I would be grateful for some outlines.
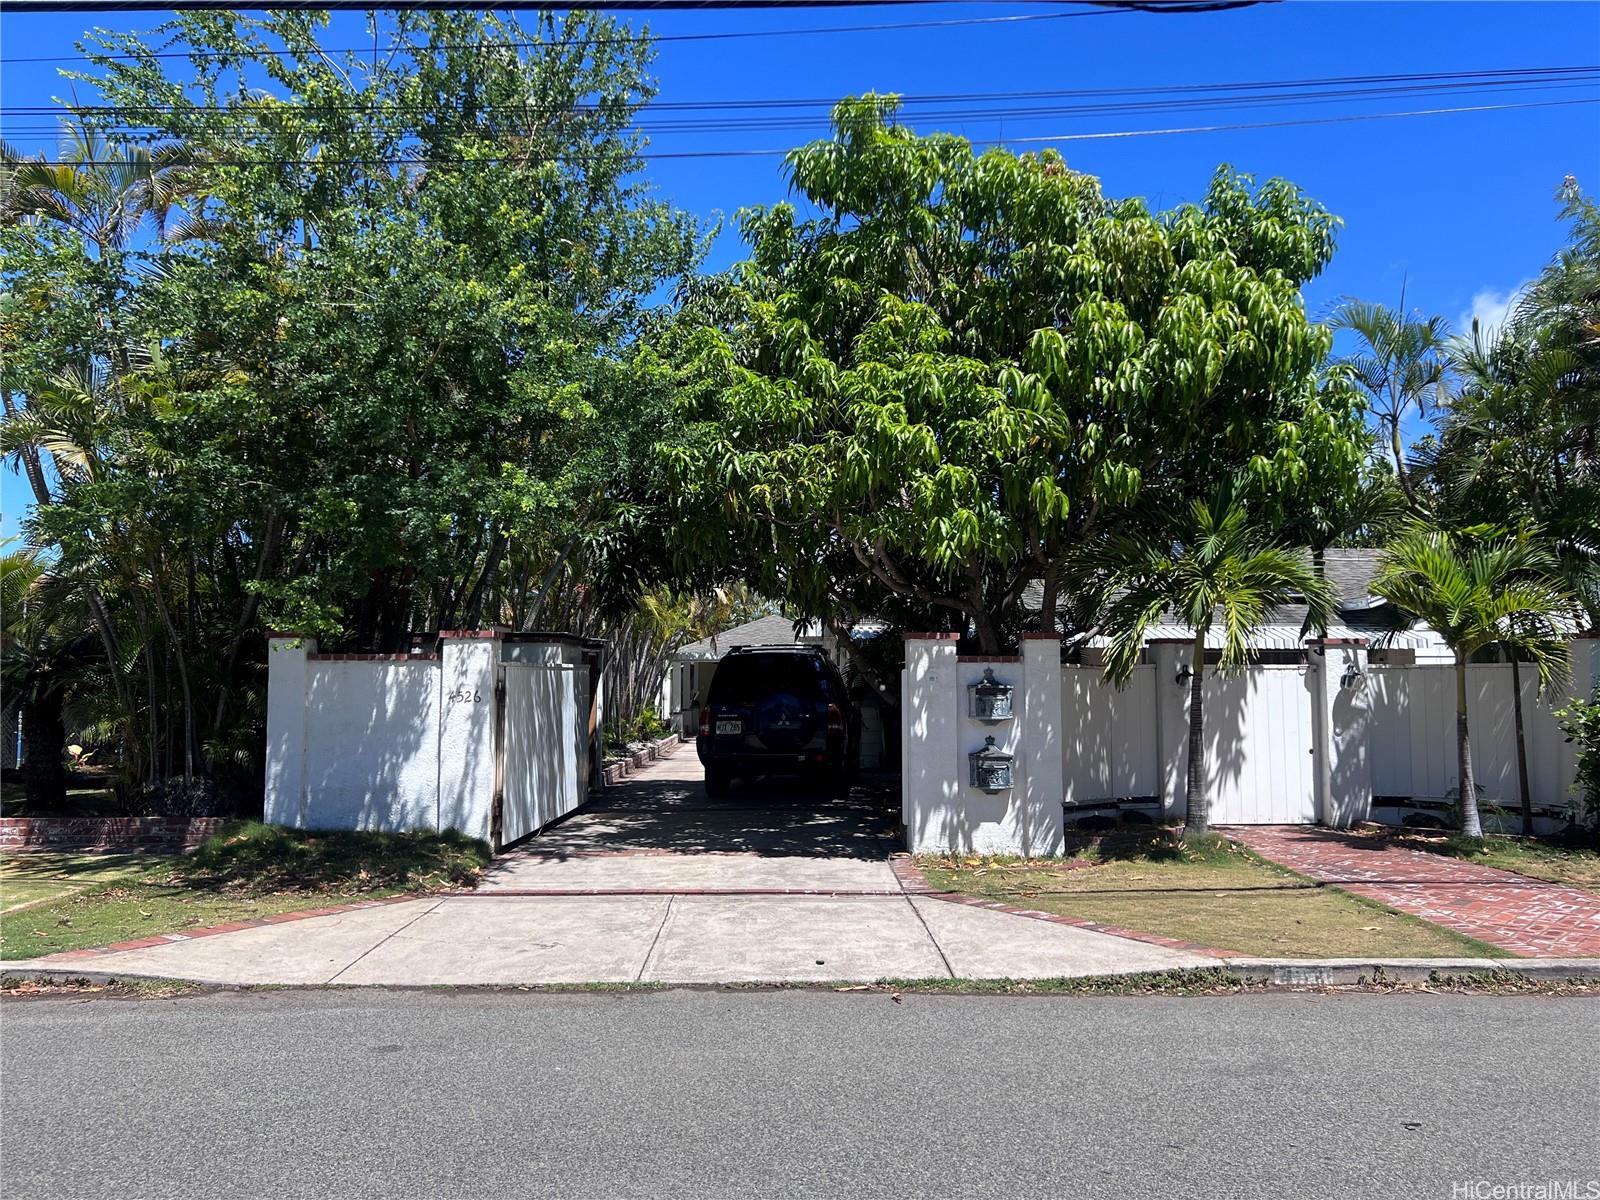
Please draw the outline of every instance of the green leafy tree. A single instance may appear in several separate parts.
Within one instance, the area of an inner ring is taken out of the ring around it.
[[[1274,607],[1305,602],[1309,626],[1325,629],[1337,599],[1328,583],[1312,566],[1303,551],[1276,542],[1270,531],[1253,522],[1245,504],[1224,493],[1209,501],[1195,500],[1184,508],[1154,513],[1139,526],[1110,533],[1086,554],[1078,572],[1085,590],[1096,596],[1103,611],[1102,630],[1109,639],[1104,672],[1108,681],[1124,685],[1141,658],[1151,626],[1175,618],[1191,629],[1185,837],[1205,836],[1209,830],[1210,800],[1204,734],[1204,688],[1207,639],[1214,629],[1221,637],[1220,670],[1240,670],[1250,659],[1252,634],[1270,619]]]
[[[201,776],[259,746],[265,626],[302,629],[349,648],[399,650],[438,626],[533,619],[566,563],[616,557],[625,476],[653,440],[653,412],[668,396],[642,343],[662,290],[696,263],[704,242],[696,223],[648,190],[635,114],[654,93],[648,45],[597,14],[542,15],[533,26],[481,13],[404,13],[384,25],[393,49],[377,59],[322,48],[323,15],[183,13],[154,35],[190,53],[165,59],[140,35],[96,34],[85,74],[111,107],[74,109],[72,168],[9,156],[2,242],[5,451],[17,457],[37,492],[26,530],[102,612],[103,653],[131,738],[125,765],[147,789],[168,775]],[[594,608],[625,609],[637,592],[589,599]]]
[[[869,96],[836,107],[833,137],[792,151],[785,163],[812,219],[786,203],[739,214],[753,257],[726,280],[684,355],[681,434],[666,448],[671,520],[684,560],[723,556],[731,543],[755,558],[759,586],[797,615],[836,621],[847,607],[909,607],[994,653],[1023,626],[1023,593],[1043,584],[1042,628],[1054,628],[1063,565],[1117,513],[1152,495],[1180,504],[1242,471],[1263,497],[1282,497],[1316,474],[1327,487],[1360,474],[1365,442],[1359,399],[1347,386],[1318,382],[1331,335],[1307,320],[1298,289],[1329,260],[1336,220],[1288,184],[1218,172],[1203,202],[1157,216],[1136,200],[1112,200],[1055,154],[976,153],[961,137],[916,135],[895,122],[896,100]]]
[[[1417,525],[1386,547],[1371,591],[1437,630],[1455,656],[1459,815],[1460,831],[1471,839],[1483,836],[1471,755],[1466,671],[1474,653],[1495,644],[1536,665],[1541,688],[1548,688],[1567,672],[1567,641],[1562,625],[1576,613],[1576,600],[1560,581],[1556,556],[1529,530],[1511,536],[1502,527],[1482,526],[1456,532]]]

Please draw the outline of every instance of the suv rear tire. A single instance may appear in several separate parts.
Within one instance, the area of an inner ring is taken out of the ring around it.
[[[724,767],[707,766],[705,770],[705,777],[704,782],[706,794],[710,797],[719,797],[727,795],[731,786],[731,775]]]

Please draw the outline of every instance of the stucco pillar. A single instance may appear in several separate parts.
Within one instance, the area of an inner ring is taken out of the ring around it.
[[[1191,648],[1188,642],[1152,642],[1149,646],[1149,655],[1154,667],[1154,700],[1156,712],[1157,755],[1162,821],[1179,823],[1185,819],[1187,792],[1188,686],[1177,682],[1178,671],[1189,664]]]
[[[268,639],[267,735],[264,770],[264,820],[270,824],[304,827],[306,819],[304,782],[307,696],[309,680],[309,655],[317,651],[316,639],[289,634],[271,634]]]
[[[1591,630],[1575,636],[1569,645],[1570,695],[1575,699],[1590,700],[1596,698],[1596,690],[1600,685],[1600,630]],[[1560,744],[1560,777],[1564,793],[1559,798],[1561,802],[1578,799],[1570,789],[1577,776],[1577,764],[1580,748],[1576,743],[1564,740]],[[1552,706],[1559,707],[1562,702],[1552,698]]]
[[[1053,632],[1026,633],[1022,644],[1023,682],[1021,701],[1021,751],[1023,852],[1032,856],[1055,856],[1064,852],[1064,792],[1062,731],[1063,688],[1060,637]]]
[[[496,631],[453,631],[441,633],[439,783],[436,828],[455,828],[470,836],[489,840],[496,776],[497,687],[502,653],[501,635]]]
[[[1308,664],[1312,689],[1314,778],[1317,821],[1333,828],[1346,828],[1371,816],[1372,774],[1369,746],[1372,707],[1366,642],[1359,639],[1330,639],[1309,643]]]
[[[905,634],[905,683],[902,750],[902,817],[908,850],[924,853],[953,847],[960,818],[958,809],[964,780],[960,777],[957,634]]]

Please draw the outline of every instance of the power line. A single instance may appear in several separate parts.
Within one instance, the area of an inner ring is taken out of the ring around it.
[[[997,146],[1051,144],[1082,141],[1312,126],[1367,121],[1600,104],[1600,97],[1578,99],[1431,108],[1418,110],[1195,126],[968,140],[975,146]],[[186,170],[198,167],[309,166],[374,166],[495,165],[480,159],[459,157],[406,158],[379,156],[367,158],[293,158],[211,159],[181,164]],[[791,148],[715,150],[645,151],[632,156],[644,160],[727,159],[759,157],[780,157],[793,152]],[[118,159],[56,159],[32,158],[26,161],[48,166],[107,166],[124,165]],[[575,156],[563,154],[558,157],[571,162]]]
[[[8,0],[7,9],[16,12],[117,12],[163,10],[258,10],[317,11],[372,10],[373,0]],[[797,8],[840,8],[902,4],[961,2],[957,0],[596,0],[583,6],[588,9],[632,12],[683,9],[750,10]],[[1184,14],[1222,12],[1281,0],[1082,0],[1114,11]],[[394,10],[482,10],[482,0],[392,0],[383,7]],[[508,0],[493,7],[503,11],[570,11],[572,0]],[[1052,0],[1011,0],[1026,3],[1048,3]]]
[[[847,26],[801,27],[767,30],[721,31],[689,34],[623,35],[609,37],[439,43],[431,47],[412,43],[398,43],[378,49],[385,54],[411,49],[529,49],[718,41],[820,35],[889,32],[909,30],[1016,24],[1124,14],[1137,11],[1131,8],[1099,7],[1082,11],[1015,14],[989,17],[958,18]],[[131,54],[94,53],[91,57],[111,61],[141,61],[147,59],[201,59],[241,57],[237,52],[174,50]],[[0,57],[0,64],[90,61],[88,55]],[[299,49],[258,47],[251,49],[250,54],[289,56],[307,52]],[[318,48],[325,54],[370,54],[373,47]],[[6,3],[7,10],[22,11],[16,3]]]
[[[1573,76],[1588,77],[1600,76],[1600,63],[1562,66],[1501,68],[1466,71],[1401,73],[1119,87],[968,93],[899,94],[897,98],[902,107],[925,104],[1154,95],[1208,94],[1241,91],[1265,91],[1315,87],[1338,88],[1361,85],[1537,81]],[[62,113],[127,114],[170,112],[214,112],[244,115],[289,112],[434,112],[436,105],[349,102],[318,104],[276,102],[256,109],[231,105],[117,104],[0,106],[0,115],[32,116]],[[688,101],[651,101],[643,107],[648,110],[711,110],[796,107],[833,108],[838,97],[807,98],[748,98]],[[549,106],[511,104],[484,104],[477,111],[557,112],[592,111],[597,105]]]
[[[1375,87],[1317,87],[1319,80],[1072,90],[938,95],[906,98],[907,117],[922,126],[935,123],[947,126],[1000,121],[1032,122],[1055,118],[1074,120],[1239,109],[1259,110],[1346,101],[1359,104],[1384,99],[1438,97],[1465,92],[1500,96],[1588,87],[1600,79],[1600,67],[1515,68],[1502,72],[1437,72],[1391,78],[1439,82],[1407,82]],[[652,117],[653,104],[628,129],[653,136],[798,131],[826,128],[831,101],[748,100],[660,105],[660,109],[691,115]],[[263,114],[254,110],[208,105],[197,110],[212,115],[210,130],[245,140],[259,132],[251,122]],[[152,145],[166,136],[164,128],[146,121],[131,119],[116,122],[94,121],[94,131],[112,139]],[[283,105],[271,109],[368,115],[375,111],[437,115],[427,106]],[[11,122],[4,130],[13,142],[54,143],[60,139],[61,123],[33,124]],[[1107,102],[1072,104],[1011,104],[1004,107],[974,107],[960,102],[971,99],[993,105],[1011,97],[1023,102],[1036,98],[1101,96],[1134,97],[1154,94],[1158,99],[1118,99]],[[82,110],[96,117],[106,112],[135,113],[169,108],[164,106],[102,106]],[[441,130],[458,134],[508,132],[509,122]],[[61,109],[16,107],[0,113],[56,114]],[[578,112],[568,109],[548,109],[551,116],[580,116],[594,111],[587,107]],[[520,117],[533,115],[535,110],[492,105]],[[1327,81],[1340,86],[1374,77],[1347,77]],[[764,104],[780,110],[776,115],[752,115]],[[802,104],[819,110],[813,114],[795,113]]]
[[[986,121],[1034,121],[1053,118],[1084,119],[1096,117],[1148,115],[1162,113],[1282,108],[1342,100],[1366,101],[1493,91],[1497,94],[1543,92],[1591,86],[1600,76],[1549,82],[1509,81],[1378,88],[1339,91],[1273,92],[1261,94],[1094,104],[932,109],[911,114],[918,123],[959,124]],[[751,132],[778,132],[821,128],[829,122],[827,112],[811,115],[705,118],[637,119],[627,128],[654,136]],[[152,142],[164,135],[160,127],[140,122],[96,127],[107,136]],[[50,140],[58,137],[60,124],[8,126],[7,133],[15,139]],[[247,123],[226,129],[230,136],[249,138],[259,132]],[[469,125],[455,131],[465,135],[483,126]],[[244,120],[256,114],[241,112],[235,115]],[[224,113],[230,122],[235,114]]]

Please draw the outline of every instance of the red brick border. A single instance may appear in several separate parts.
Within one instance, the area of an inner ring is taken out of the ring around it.
[[[224,817],[51,817],[0,817],[0,850],[11,852],[66,850],[164,850],[175,851],[192,849],[219,831],[226,822]]]
[[[904,894],[900,888],[854,889],[755,887],[657,887],[635,888],[596,887],[592,888],[513,888],[435,893],[444,898],[455,899],[466,898],[491,900],[506,897],[687,896],[792,896],[902,898]]]
[[[891,859],[891,867],[907,895],[915,895],[1091,931],[1135,941],[1222,959],[1251,957],[1241,952],[1211,947],[1078,918],[1031,909],[954,892],[937,890],[932,887],[909,854]]]
[[[172,933],[150,936],[96,947],[62,951],[40,957],[37,962],[68,962],[101,957],[112,954],[240,931],[247,929],[287,923],[419,900],[433,898],[437,893],[399,895],[339,905],[287,912]],[[6,970],[7,964],[0,961],[0,974]]]

